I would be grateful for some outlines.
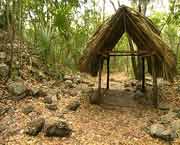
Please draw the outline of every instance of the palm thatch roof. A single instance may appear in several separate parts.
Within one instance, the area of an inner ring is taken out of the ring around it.
[[[172,80],[175,75],[176,71],[176,61],[175,56],[166,43],[161,39],[159,30],[153,25],[152,21],[138,12],[126,6],[121,6],[114,15],[103,24],[101,25],[90,39],[85,50],[84,51],[82,56],[80,60],[80,72],[86,72],[92,75],[92,76],[96,76],[98,72],[99,68],[99,62],[103,60],[100,59],[100,54],[107,51],[112,50],[125,32],[127,33],[136,45],[139,51],[147,51],[155,54],[155,60],[156,64],[155,69],[158,76],[163,78],[167,80]],[[147,58],[148,66],[148,70],[151,74],[151,67],[152,65],[151,60]]]

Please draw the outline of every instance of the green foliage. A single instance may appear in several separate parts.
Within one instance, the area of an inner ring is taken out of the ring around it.
[[[33,47],[35,52],[40,54],[43,61],[51,71],[60,74],[64,68],[76,69],[78,65],[80,57],[83,51],[90,36],[94,33],[97,28],[102,22],[102,17],[107,15],[101,14],[104,12],[96,4],[98,0],[33,0],[14,0],[15,4],[15,11],[16,25],[17,31],[22,31],[22,35]],[[167,14],[162,12],[154,12],[150,18],[157,26],[160,29],[162,29],[162,37],[169,45],[175,52],[179,41],[180,33],[180,6],[177,1],[171,0],[169,6],[171,11]],[[128,59],[124,57],[119,58],[115,58],[112,62],[114,67],[119,67],[123,72],[126,68],[126,64],[130,63]],[[115,50],[125,50],[129,49],[127,37],[124,35],[117,45]],[[144,0],[138,1],[136,0],[132,0],[133,7],[138,8],[139,1],[143,9],[146,11],[147,6],[153,3],[153,0]],[[6,1],[4,1],[0,7],[4,11],[6,7]],[[0,18],[0,25],[5,20]],[[10,6],[13,8],[11,2]],[[151,11],[151,9],[147,9]],[[108,7],[104,8],[107,9]]]
[[[162,29],[161,35],[164,39],[166,43],[167,42],[172,49],[175,50],[178,42],[180,40],[178,40],[180,29],[178,26],[180,24],[175,23],[176,20],[174,19],[174,15],[171,14],[167,15],[166,13],[162,13],[158,12],[156,13],[154,13],[150,18],[153,22],[159,29],[160,30]]]
[[[150,18],[156,26],[157,26],[160,30],[165,23],[166,23],[167,17],[168,17],[166,13],[159,12],[155,12],[151,17],[150,15]]]
[[[75,0],[67,1],[63,0],[59,1],[43,1],[26,1],[25,6],[26,4],[26,15],[25,17],[28,28],[25,28],[24,33],[25,31],[24,37],[34,46],[34,50],[40,54],[45,64],[47,64],[48,68],[53,71],[58,72],[58,73],[62,71],[62,68],[66,68],[68,67],[72,69],[76,69],[78,65],[80,56],[83,50],[86,46],[86,42],[87,42],[90,35],[94,32],[97,27],[101,22],[101,14],[96,11],[96,7],[85,7],[87,6],[85,1],[81,1]],[[81,8],[84,8],[83,12]],[[91,3],[94,4],[94,2]]]

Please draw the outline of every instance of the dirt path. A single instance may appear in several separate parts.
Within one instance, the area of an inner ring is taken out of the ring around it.
[[[68,89],[65,96],[61,96],[58,102],[58,109],[55,111],[48,110],[45,106],[42,97],[36,98],[29,97],[13,104],[11,101],[13,109],[6,114],[2,117],[0,119],[1,124],[5,124],[8,126],[5,131],[0,132],[1,135],[0,140],[0,144],[11,145],[164,145],[168,144],[168,143],[158,139],[154,139],[145,132],[145,128],[152,120],[156,120],[158,116],[164,113],[153,108],[149,105],[140,104],[133,100],[132,96],[133,90],[129,90],[125,91],[124,84],[129,79],[121,74],[116,74],[111,77],[111,89],[117,90],[113,92],[106,96],[107,102],[113,103],[114,107],[112,107],[112,103],[109,108],[107,103],[103,104],[99,106],[95,105],[90,105],[88,101],[87,96],[79,92],[83,90],[87,90],[90,88],[88,84],[81,84],[76,86],[73,91],[76,92],[74,96],[69,94]],[[39,116],[43,116],[45,118],[53,117],[54,116],[66,119],[71,125],[73,132],[71,136],[66,138],[57,138],[53,137],[49,138],[44,136],[42,131],[38,136],[34,137],[29,136],[23,133],[24,128],[27,122],[34,118]],[[81,104],[80,108],[76,111],[69,111],[62,114],[66,105],[73,100],[78,100],[76,99],[80,100]],[[27,115],[21,112],[24,105],[25,106],[30,103],[34,108],[35,111]],[[61,91],[63,87],[63,84],[62,84],[51,87],[51,91],[54,92]],[[180,139],[176,139],[172,144],[175,145],[180,145]],[[113,94],[114,99],[108,97]],[[120,96],[119,101],[117,98]],[[130,102],[126,102],[127,99]],[[112,99],[108,101],[108,99]]]

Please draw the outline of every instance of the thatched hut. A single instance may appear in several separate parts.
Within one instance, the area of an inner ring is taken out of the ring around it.
[[[140,13],[126,6],[121,6],[114,15],[103,24],[101,25],[90,39],[85,50],[84,51],[83,55],[80,60],[80,71],[89,73],[93,76],[97,76],[98,72],[102,70],[101,69],[103,61],[106,57],[108,58],[114,54],[113,49],[120,39],[125,31],[136,45],[138,49],[136,53],[131,51],[125,53],[125,55],[133,56],[131,55],[143,56],[147,62],[148,66],[148,72],[152,75],[154,70],[155,77],[161,77],[167,80],[172,81],[175,75],[176,71],[176,61],[175,56],[166,43],[162,39],[160,35],[160,31],[154,26],[151,20],[144,16]]]

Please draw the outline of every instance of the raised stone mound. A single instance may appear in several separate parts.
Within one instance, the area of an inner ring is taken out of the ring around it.
[[[3,30],[0,30],[0,80],[8,75],[9,68],[10,66],[8,65],[11,65],[11,73],[13,77],[16,76],[18,76],[24,79],[27,79],[33,76],[35,79],[39,80],[48,78],[48,77],[45,72],[46,72],[47,68],[45,64],[44,64],[39,56],[39,54],[35,54],[33,51],[32,47],[25,41],[21,39],[19,39],[16,35],[11,46],[11,41],[9,35],[11,35],[7,32]],[[13,57],[11,53],[12,48],[12,44],[13,46]]]

